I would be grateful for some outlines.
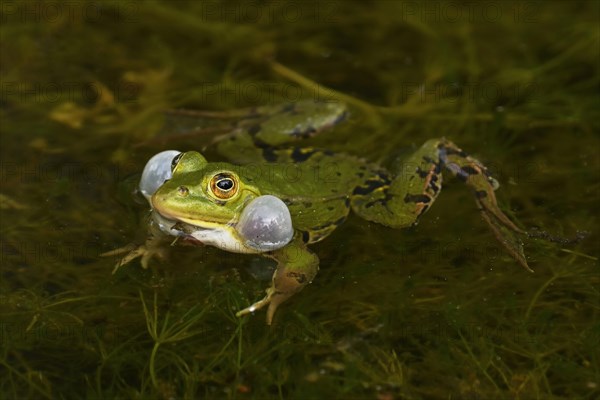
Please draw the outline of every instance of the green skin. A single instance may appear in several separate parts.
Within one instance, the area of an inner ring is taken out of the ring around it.
[[[346,114],[345,105],[337,103],[300,102],[273,108],[261,108],[249,110],[239,127],[233,132],[219,139],[216,144],[218,152],[235,163],[210,163],[197,152],[185,152],[173,168],[173,177],[159,188],[151,199],[154,214],[166,219],[184,238],[195,232],[219,229],[230,235],[229,246],[209,243],[230,251],[256,253],[246,247],[234,228],[245,204],[261,195],[273,195],[284,201],[289,208],[294,228],[294,238],[282,248],[260,254],[277,260],[277,267],[265,298],[236,314],[241,316],[267,306],[267,325],[271,323],[277,307],[312,281],[318,270],[319,258],[306,247],[325,238],[345,220],[351,210],[364,219],[395,228],[413,226],[435,200],[441,189],[443,168],[471,187],[482,216],[505,249],[523,266],[529,270],[519,236],[525,232],[515,226],[497,206],[494,190],[499,186],[483,165],[446,139],[431,139],[404,161],[402,174],[394,175],[380,167],[353,156],[314,149],[282,146],[292,141],[311,136],[342,121]],[[170,237],[151,224],[150,235],[145,245],[131,250],[117,267],[141,255],[144,268],[152,256],[161,255]],[[238,186],[236,195],[229,199],[220,199],[211,192],[210,183],[213,176],[226,172],[233,175]]]

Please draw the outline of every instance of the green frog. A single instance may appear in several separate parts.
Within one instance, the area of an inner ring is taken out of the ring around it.
[[[164,256],[165,249],[174,237],[191,243],[215,246],[229,252],[257,254],[274,259],[277,263],[271,284],[263,298],[236,314],[242,316],[266,307],[266,322],[271,325],[276,310],[285,301],[300,291],[314,279],[318,271],[319,259],[307,246],[324,239],[345,221],[350,212],[370,221],[394,228],[413,226],[432,205],[441,191],[443,171],[454,176],[471,188],[481,215],[499,241],[515,260],[529,270],[520,238],[525,232],[516,226],[497,206],[495,191],[499,185],[484,165],[447,139],[430,139],[404,161],[400,173],[396,174],[358,157],[315,148],[295,146],[291,143],[314,135],[343,121],[348,115],[346,105],[336,102],[301,101],[276,107],[258,107],[236,114],[241,123],[232,124],[232,131],[215,141],[217,152],[232,162],[210,162],[199,152],[164,151],[152,158],[145,167],[140,184],[140,192],[147,198],[151,208],[149,235],[145,245],[116,250],[109,254],[129,252],[117,265],[116,269],[139,256],[144,268],[153,256]]]

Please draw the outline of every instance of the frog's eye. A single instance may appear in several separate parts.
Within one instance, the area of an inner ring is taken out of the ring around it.
[[[171,164],[171,171],[175,171],[174,170],[182,157],[184,153],[179,153],[172,159]]]
[[[237,193],[238,189],[237,178],[233,174],[227,173],[219,173],[212,178],[210,182],[210,189],[214,196],[220,199],[230,199]]]

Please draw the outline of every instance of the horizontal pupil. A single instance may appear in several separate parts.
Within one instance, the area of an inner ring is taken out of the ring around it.
[[[222,190],[229,190],[233,187],[233,183],[232,180],[228,179],[224,179],[217,182],[217,187]]]

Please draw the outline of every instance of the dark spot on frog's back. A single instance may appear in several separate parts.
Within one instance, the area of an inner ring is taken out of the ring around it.
[[[437,194],[439,191],[439,185],[435,183],[438,181],[438,176],[436,175],[432,175],[429,182],[429,188],[431,188],[434,194]]]
[[[371,193],[377,189],[383,187],[388,186],[388,181],[375,178],[371,178],[364,182],[365,186],[358,186],[353,190],[353,195],[366,195]]]
[[[382,181],[383,181],[385,185],[387,185],[391,184],[391,179],[386,172],[382,171],[378,171],[377,173],[377,177]]]
[[[270,147],[263,147],[262,150],[262,154],[264,159],[269,162],[273,162],[277,161],[277,154],[276,154],[274,149]]]
[[[426,162],[435,166],[434,171],[433,169],[434,174],[439,174],[441,171],[441,164],[440,162],[436,162],[435,160],[428,156],[423,156],[422,159]]]
[[[418,166],[416,172],[419,176],[419,177],[424,179],[425,178],[429,175],[429,173],[428,171],[424,171],[419,167]]]
[[[411,194],[407,194],[404,198],[404,202],[407,203],[411,202],[418,203],[429,203],[431,200],[430,196],[423,194],[419,194],[415,195]]]
[[[312,155],[316,153],[316,150],[309,149],[303,148],[294,148],[291,154],[291,158],[296,162],[302,162],[308,160]]]
[[[302,130],[301,128],[297,127],[292,130],[289,134],[290,135],[297,138],[307,138],[314,134],[317,130],[314,127],[310,126]]]

